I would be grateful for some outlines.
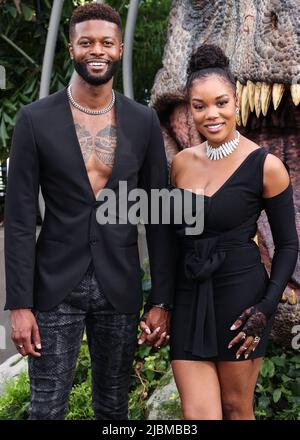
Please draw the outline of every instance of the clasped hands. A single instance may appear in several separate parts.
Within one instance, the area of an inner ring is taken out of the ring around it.
[[[140,328],[142,331],[140,335],[138,340],[138,344],[140,345],[145,343],[159,349],[160,347],[165,345],[168,343],[170,336],[169,337],[170,325],[170,311],[165,310],[161,308],[153,306],[143,317],[140,322]]]
[[[237,344],[243,342],[236,353],[236,359],[239,359],[243,353],[245,360],[254,351],[259,343],[267,324],[267,318],[264,313],[258,310],[257,306],[253,306],[246,309],[233,324],[230,329],[235,330],[243,325],[243,327],[239,333],[229,342],[228,349],[230,349]],[[169,340],[170,320],[170,312],[154,306],[144,315],[140,322],[140,329],[142,330],[138,342],[140,345],[145,343],[154,347],[157,348],[167,344]]]
[[[252,306],[245,310],[231,326],[230,330],[236,330],[244,324],[242,329],[235,338],[231,340],[227,348],[230,349],[235,345],[240,342],[242,342],[242,344],[239,348],[236,354],[236,359],[239,359],[243,353],[245,359],[254,351],[259,343],[267,324],[267,319],[264,313],[258,310],[257,306]]]

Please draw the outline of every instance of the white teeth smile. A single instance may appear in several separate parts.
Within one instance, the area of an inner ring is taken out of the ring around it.
[[[206,125],[207,128],[219,128],[224,124],[216,124],[214,125]]]
[[[89,65],[97,67],[103,66],[107,64],[106,62],[91,62],[87,64],[89,64]]]

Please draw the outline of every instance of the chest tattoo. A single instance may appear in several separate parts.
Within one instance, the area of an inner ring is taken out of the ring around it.
[[[85,164],[88,162],[92,154],[94,154],[96,158],[106,165],[112,167],[114,164],[115,155],[115,151],[117,139],[116,127],[110,124],[105,127],[97,132],[95,136],[92,135],[90,131],[86,129],[84,125],[77,124],[75,126],[76,131]]]

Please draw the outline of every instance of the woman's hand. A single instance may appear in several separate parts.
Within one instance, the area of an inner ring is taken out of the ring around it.
[[[154,347],[159,348],[167,344],[169,340],[170,326],[170,319],[171,315],[170,312],[158,307],[153,306],[144,316],[140,321],[140,328],[142,332],[138,340],[138,345],[145,343]]]
[[[239,359],[240,355],[244,354],[245,359],[247,359],[250,353],[254,351],[259,343],[267,324],[267,319],[265,315],[258,310],[256,306],[252,306],[244,311],[233,324],[230,329],[235,330],[242,326],[244,324],[242,330],[235,338],[231,340],[228,347],[230,349],[234,345],[240,342],[244,341],[238,350],[236,354],[236,359]]]

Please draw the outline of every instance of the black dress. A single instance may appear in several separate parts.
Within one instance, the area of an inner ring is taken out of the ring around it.
[[[246,308],[256,305],[268,318],[267,326],[255,351],[249,355],[248,359],[253,359],[264,355],[275,312],[282,293],[294,269],[298,253],[298,240],[296,228],[291,184],[280,195],[267,199],[263,199],[263,165],[267,153],[262,147],[251,152],[224,184],[211,196],[204,196],[204,230],[200,235],[186,235],[186,223],[174,225],[179,241],[179,256],[175,297],[171,325],[170,352],[172,360],[220,360],[235,361],[239,343],[228,350],[228,344],[242,329],[231,331],[230,327],[238,317]],[[257,230],[257,221],[263,208],[266,212],[271,227],[275,248],[270,279],[261,259],[259,248],[253,240]],[[194,205],[197,197],[203,197],[192,193]],[[238,361],[245,360],[242,355]],[[187,190],[179,189],[183,193]]]

